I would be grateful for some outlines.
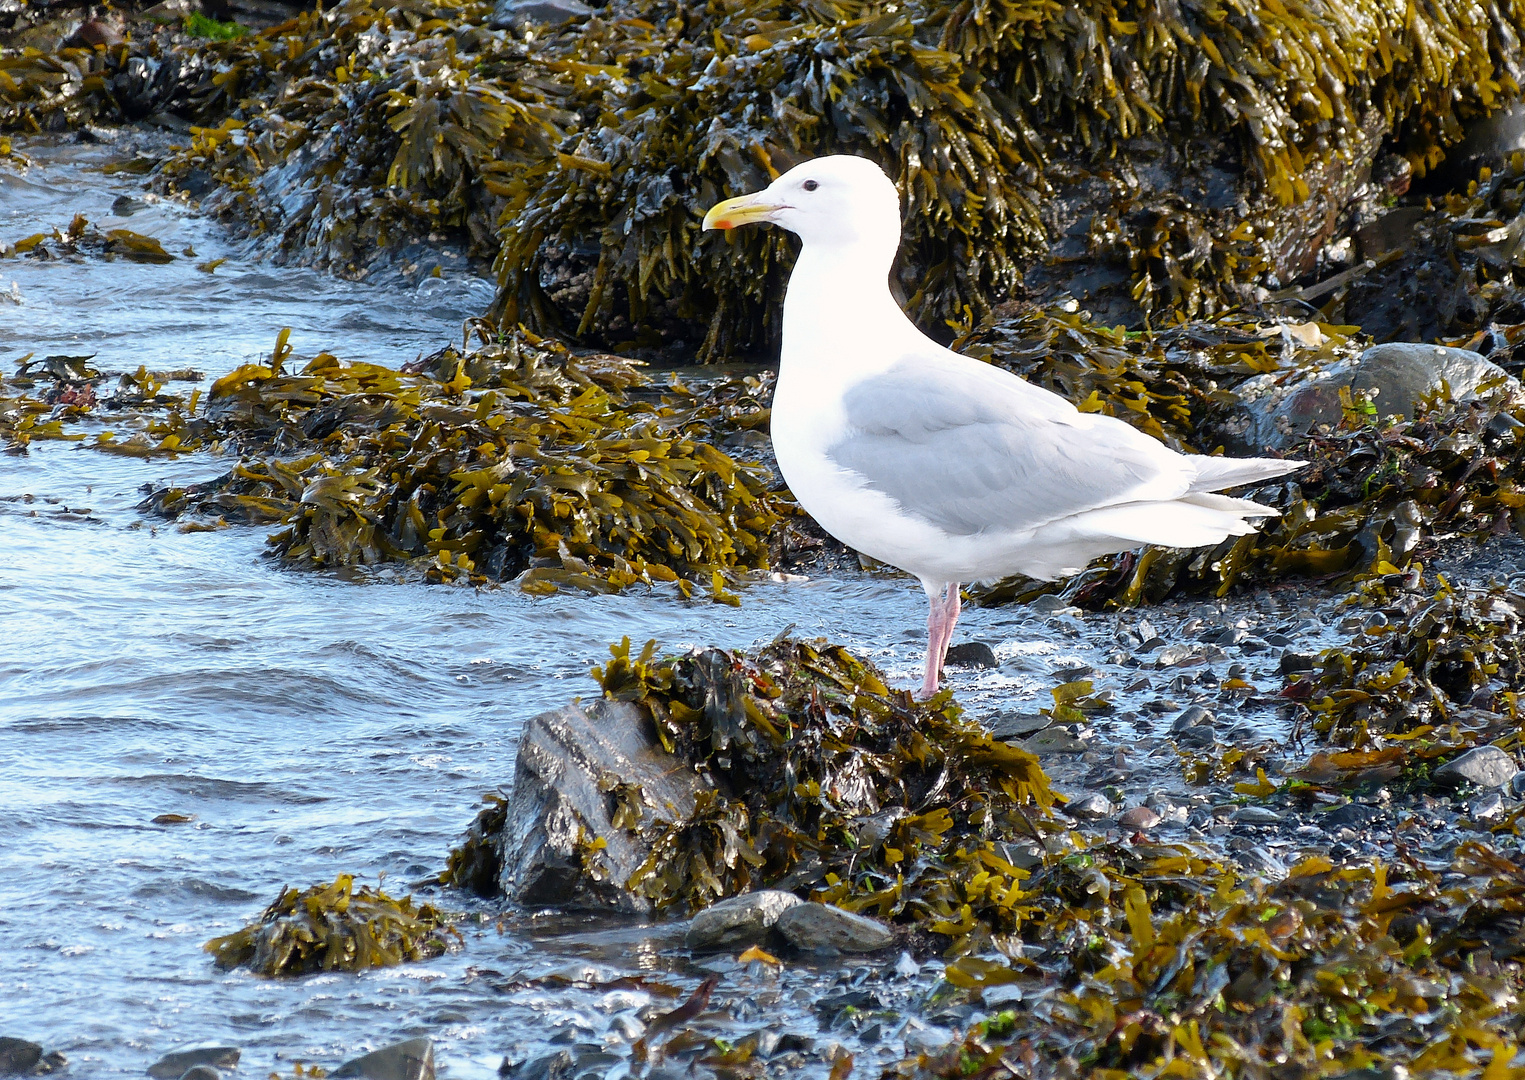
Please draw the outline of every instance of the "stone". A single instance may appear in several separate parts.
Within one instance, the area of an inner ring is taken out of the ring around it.
[[[222,1080],[222,1072],[209,1065],[195,1065],[180,1076],[179,1080]]]
[[[1476,822],[1490,821],[1502,815],[1504,808],[1504,803],[1502,797],[1498,791],[1491,791],[1471,801],[1468,807],[1468,815]]]
[[[1363,829],[1382,817],[1382,813],[1375,808],[1357,803],[1348,803],[1327,811],[1315,820],[1329,828],[1351,827],[1357,829]]]
[[[708,784],[683,761],[663,749],[649,720],[635,704],[601,699],[584,707],[575,704],[541,714],[528,721],[522,737],[501,840],[500,890],[509,899],[524,906],[607,911],[643,915],[652,913],[651,903],[622,886],[645,861],[649,850],[632,831],[614,826],[615,800],[609,793],[611,783],[639,787],[641,825],[655,820],[682,821],[692,815],[696,797]],[[594,856],[601,880],[587,873],[579,839],[600,837],[608,845]]]
[[[1283,820],[1283,816],[1275,811],[1263,806],[1248,805],[1235,810],[1231,816],[1231,820],[1241,823],[1260,824],[1271,824],[1278,823]]]
[[[988,644],[978,641],[962,643],[949,647],[945,656],[945,664],[950,667],[995,668],[999,666],[999,662],[993,650]]]
[[[1124,811],[1118,818],[1118,824],[1125,828],[1140,830],[1152,828],[1160,823],[1161,817],[1159,813],[1149,806],[1135,806]]]
[[[1023,738],[1048,727],[1053,723],[1053,717],[1040,713],[1024,713],[1009,711],[997,714],[987,719],[985,725],[994,739],[1010,742]]]
[[[0,1075],[16,1075],[31,1071],[42,1059],[43,1047],[39,1044],[15,1037],[0,1036]]]
[[[166,1054],[147,1069],[148,1075],[156,1080],[177,1080],[193,1067],[204,1066],[221,1069],[237,1068],[241,1054],[240,1048],[226,1045],[203,1045],[183,1048]]]
[[[1294,373],[1270,373],[1248,379],[1235,390],[1242,409],[1219,433],[1232,453],[1254,453],[1287,450],[1318,425],[1338,426],[1344,415],[1338,392],[1343,388],[1372,394],[1378,416],[1398,415],[1409,419],[1420,399],[1447,386],[1457,400],[1477,393],[1484,384],[1500,383],[1516,396],[1523,392],[1520,383],[1498,366],[1469,350],[1410,342],[1391,342],[1373,346],[1354,358]]]
[[[344,1063],[328,1075],[339,1080],[348,1077],[362,1078],[362,1080],[436,1080],[432,1039],[421,1037],[385,1046]]]
[[[790,944],[799,949],[808,951],[828,948],[851,953],[870,952],[887,947],[894,942],[894,934],[888,926],[874,919],[831,906],[814,902],[804,902],[786,909],[775,923],[778,930]]]
[[[1062,728],[1047,728],[1022,741],[1019,745],[1034,755],[1041,757],[1056,754],[1081,753],[1088,749],[1088,744]]]
[[[536,23],[557,25],[573,20],[585,19],[592,15],[592,8],[578,0],[498,0],[489,19],[489,26],[494,29],[513,29]]]
[[[1190,728],[1202,725],[1212,725],[1216,719],[1215,713],[1200,705],[1191,705],[1181,712],[1171,726],[1171,732],[1177,734],[1185,731]]]
[[[1496,746],[1488,745],[1473,748],[1435,770],[1433,777],[1436,782],[1452,786],[1468,783],[1484,789],[1499,788],[1511,783],[1518,770],[1514,761],[1509,754]]]
[[[777,890],[762,890],[722,900],[699,912],[693,917],[686,935],[686,945],[692,951],[718,951],[759,944],[766,940],[779,918],[788,909],[803,902],[794,894]]]
[[[1065,807],[1066,812],[1077,818],[1097,819],[1109,817],[1115,812],[1115,806],[1106,796],[1098,792],[1088,792],[1069,801]]]
[[[1278,666],[1280,674],[1287,675],[1312,670],[1316,667],[1317,661],[1316,654],[1286,649],[1281,655]]]

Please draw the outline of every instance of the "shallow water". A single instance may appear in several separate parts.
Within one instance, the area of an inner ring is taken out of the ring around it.
[[[694,645],[747,646],[788,626],[852,646],[909,684],[917,676],[926,600],[908,579],[867,575],[750,586],[739,609],[681,600],[674,591],[532,599],[511,588],[483,591],[286,570],[263,557],[263,528],[186,533],[135,512],[141,484],[189,483],[221,473],[229,462],[210,454],[146,463],[53,443],[34,443],[29,455],[0,458],[0,988],[0,1030],[67,1053],[77,1075],[136,1074],[177,1044],[214,1039],[244,1047],[242,1075],[288,1072],[291,1059],[334,1063],[399,1038],[429,1034],[445,1075],[492,1076],[505,1055],[518,1060],[567,1042],[609,1045],[608,1078],[628,1072],[618,1020],[651,1001],[643,990],[499,989],[509,976],[598,963],[602,974],[657,973],[685,992],[712,970],[723,975],[710,1028],[730,1039],[762,1027],[807,1034],[817,1045],[802,1072],[825,1075],[822,1051],[838,1040],[858,1054],[860,1076],[901,1055],[918,1028],[888,1021],[872,1046],[849,1031],[825,1028],[810,1006],[842,980],[883,987],[881,997],[911,1007],[938,971],[934,961],[913,979],[894,972],[894,960],[770,971],[722,957],[696,963],[681,949],[681,928],[532,918],[466,926],[465,948],[438,961],[381,971],[276,982],[215,971],[201,943],[247,922],[287,884],[307,887],[348,871],[397,891],[436,872],[487,791],[511,781],[517,735],[529,715],[597,690],[586,673],[622,635],[679,649]],[[102,370],[196,367],[211,377],[266,354],[284,325],[299,356],[320,351],[396,365],[451,340],[492,289],[470,280],[359,284],[255,261],[211,223],[172,203],[150,204],[124,221],[109,216],[118,195],[144,195],[131,178],[112,179],[91,168],[124,154],[121,146],[29,146],[39,163],[21,176],[0,172],[0,236],[13,241],[84,214],[104,227],[126,226],[197,254],[163,266],[114,261],[0,261],[0,293],[19,287],[21,306],[0,300],[0,363],[28,353],[91,353]],[[1099,663],[1116,620],[1010,609],[968,610],[958,636],[998,643],[1001,668],[954,676],[962,700],[982,712],[1046,705],[1053,669]],[[433,897],[441,906],[486,913],[484,906],[447,892]],[[165,812],[195,816],[189,825],[152,825]],[[226,257],[213,276],[193,264]]]

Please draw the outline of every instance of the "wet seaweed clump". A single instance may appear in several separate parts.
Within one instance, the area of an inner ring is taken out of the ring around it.
[[[182,450],[214,445],[241,450],[240,463],[214,483],[154,491],[142,508],[171,517],[192,515],[277,524],[270,545],[281,557],[309,567],[411,561],[435,580],[481,582],[516,578],[527,591],[548,593],[564,587],[606,593],[636,583],[673,582],[687,595],[699,586],[724,599],[727,578],[768,565],[768,536],[778,516],[761,467],[736,462],[714,445],[729,434],[766,421],[766,412],[749,393],[723,395],[712,402],[680,384],[643,394],[648,380],[630,362],[605,354],[581,354],[531,335],[500,335],[479,323],[474,346],[447,347],[401,371],[319,354],[294,371],[285,333],[267,363],[245,365],[213,383],[198,411],[172,414],[161,426]]]
[[[284,889],[257,921],[230,935],[210,940],[205,947],[220,969],[244,967],[267,977],[287,977],[334,970],[356,971],[434,958],[459,945],[460,933],[430,904],[416,904],[411,897],[393,898],[377,887],[354,887],[353,875],[340,874],[331,885]]]
[[[607,697],[635,703],[650,717],[663,743],[712,783],[687,821],[655,821],[645,839],[651,855],[624,886],[652,900],[658,909],[697,910],[724,896],[764,887],[793,889],[852,911],[869,912],[932,936],[956,955],[1020,926],[1032,897],[1005,838],[1034,838],[1057,800],[1035,756],[994,738],[943,693],[925,704],[888,688],[877,669],[839,646],[782,638],[748,653],[713,649],[658,660],[654,642],[636,655],[624,641],[595,675]],[[589,847],[588,866],[598,869],[597,847]]]
[[[1322,857],[1308,858],[1276,883],[1240,876],[1205,853],[1183,845],[1100,846],[1043,867],[1029,882],[1038,898],[1023,929],[1024,949],[1010,961],[961,961],[947,968],[947,979],[974,992],[1003,983],[1017,983],[1021,1004],[975,1024],[947,1049],[911,1056],[886,1075],[902,1077],[1145,1077],[1457,1075],[1510,1076],[1519,1044],[1517,1000],[1524,987],[1525,865],[1485,844],[1468,842],[1449,858],[1434,860],[1413,852],[1396,864],[1334,864]]]
[[[1391,572],[1365,583],[1360,597],[1365,603],[1350,616],[1352,635],[1347,646],[1324,650],[1311,670],[1290,677],[1282,695],[1305,706],[1312,729],[1335,751],[1316,754],[1298,775],[1319,783],[1384,782],[1402,776],[1425,787],[1430,774],[1442,761],[1474,746],[1493,744],[1507,751],[1519,748],[1519,696],[1525,688],[1525,663],[1519,640],[1525,597],[1504,586],[1451,585],[1442,575],[1427,587],[1421,566]]]

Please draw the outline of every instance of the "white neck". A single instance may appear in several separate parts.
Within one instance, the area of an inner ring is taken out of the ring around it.
[[[784,305],[781,378],[789,366],[801,363],[834,369],[843,375],[862,374],[893,364],[899,357],[906,334],[920,336],[894,300],[887,283],[898,237],[892,237],[887,245],[862,242],[844,247],[806,243],[791,274]]]

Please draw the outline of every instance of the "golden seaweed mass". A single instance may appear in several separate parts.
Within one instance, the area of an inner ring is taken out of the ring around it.
[[[1311,197],[1308,178],[1342,170],[1360,175],[1385,137],[1423,171],[1460,135],[1463,120],[1495,109],[1519,92],[1514,46],[1525,24],[1515,2],[1286,3],[993,0],[879,6],[855,0],[733,0],[696,7],[655,0],[621,0],[582,24],[515,34],[490,29],[487,3],[347,0],[326,11],[219,42],[167,28],[121,45],[0,57],[0,129],[32,131],[166,114],[193,125],[190,142],[157,167],[161,188],[187,187],[291,255],[361,274],[371,254],[444,229],[498,264],[502,287],[494,313],[506,325],[590,335],[608,348],[698,343],[706,358],[757,348],[774,336],[789,248],[776,233],[699,240],[699,212],[722,196],[756,188],[798,158],[839,150],[873,155],[899,178],[908,203],[906,298],[926,326],[975,323],[1018,288],[1027,265],[1059,239],[1045,215],[1081,182],[1106,188],[1082,247],[1122,268],[1137,309],[1205,314],[1241,302],[1254,279],[1300,261],[1283,249],[1314,213],[1276,214]],[[1139,151],[1173,173],[1163,186],[1145,183],[1127,162]],[[1220,167],[1226,179],[1198,199],[1177,179]]]
[[[255,922],[230,935],[210,940],[205,946],[219,968],[245,967],[267,977],[286,977],[334,970],[355,971],[428,959],[459,945],[460,935],[431,904],[416,905],[410,897],[392,898],[379,888],[365,886],[355,889],[352,875],[339,874],[331,885],[285,889]]]

